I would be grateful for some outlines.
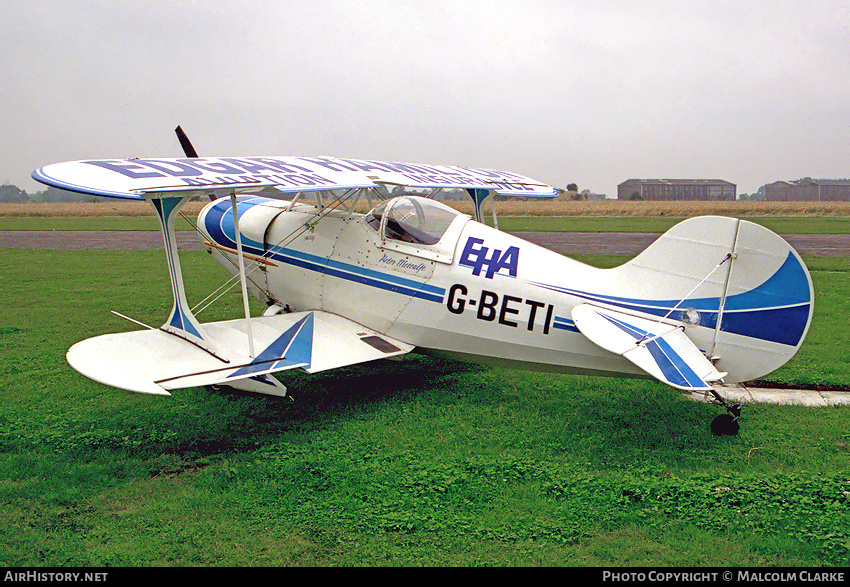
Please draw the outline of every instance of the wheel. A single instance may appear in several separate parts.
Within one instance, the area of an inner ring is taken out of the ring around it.
[[[730,414],[721,414],[714,419],[711,424],[711,430],[714,435],[728,435],[733,436],[738,434],[739,430],[739,422]]]

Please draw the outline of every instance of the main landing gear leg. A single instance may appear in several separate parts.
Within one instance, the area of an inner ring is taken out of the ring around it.
[[[739,425],[738,421],[741,412],[742,404],[730,404],[725,401],[721,395],[714,390],[711,391],[715,398],[715,402],[723,406],[727,409],[727,413],[716,416],[711,424],[711,432],[715,435],[725,435],[734,436],[738,434],[739,430]]]

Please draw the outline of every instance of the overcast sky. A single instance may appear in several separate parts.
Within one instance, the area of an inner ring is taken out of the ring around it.
[[[0,0],[0,183],[12,183],[33,192],[44,188],[29,178],[30,171],[47,163],[78,159],[183,156],[173,130],[180,123],[202,156],[315,155],[496,168],[525,174],[559,187],[575,181],[579,187],[616,197],[617,184],[631,177],[722,178],[737,184],[740,195],[777,179],[850,177],[850,1],[494,1],[184,1]]]

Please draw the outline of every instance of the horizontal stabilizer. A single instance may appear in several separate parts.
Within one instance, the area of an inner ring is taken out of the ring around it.
[[[724,377],[695,345],[685,333],[681,323],[671,323],[647,317],[642,317],[588,303],[573,307],[572,317],[582,334],[599,346],[608,351],[622,356],[659,380],[678,389],[693,391],[709,391],[711,387],[708,382],[718,381]]]
[[[412,350],[412,346],[380,334],[342,317],[324,312],[315,311],[264,316],[250,319],[256,357],[249,356],[245,319],[204,323],[204,330],[219,350],[218,357],[182,338],[158,329],[104,335],[81,341],[70,348],[66,359],[74,369],[93,380],[115,387],[141,393],[168,395],[168,390],[209,385],[220,385],[290,369],[300,368],[311,373],[404,354]]]

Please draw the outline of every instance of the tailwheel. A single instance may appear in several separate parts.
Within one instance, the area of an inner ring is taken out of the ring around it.
[[[711,424],[711,432],[715,435],[721,436],[724,435],[734,436],[738,434],[740,426],[738,422],[741,412],[742,404],[728,404],[716,390],[712,390],[712,393],[715,397],[715,403],[722,405],[726,408],[727,413],[716,416]]]
[[[736,417],[729,413],[716,416],[711,424],[711,432],[715,435],[721,436],[724,435],[734,436],[738,434],[739,430],[739,424]]]

